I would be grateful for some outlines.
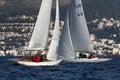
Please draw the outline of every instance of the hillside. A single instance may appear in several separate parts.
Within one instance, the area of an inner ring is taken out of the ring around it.
[[[82,0],[83,2],[84,9],[86,17],[88,21],[98,18],[103,18],[103,17],[107,18],[111,18],[112,17],[116,19],[119,19],[120,13],[119,15],[120,11],[120,0]],[[12,16],[25,14],[28,15],[37,15],[39,8],[41,0],[0,0],[0,18],[2,18],[6,16]],[[67,6],[66,8],[67,4],[71,1],[69,0],[60,0],[60,4],[61,8],[60,7],[62,17],[64,17],[65,12],[67,8]],[[55,0],[53,0],[53,8],[55,4]]]
[[[8,15],[13,16],[18,14],[21,15],[21,14],[32,15],[37,14],[41,3],[41,0],[0,0],[0,14]],[[60,6],[63,6],[69,3],[69,1],[67,1],[61,0],[60,2]],[[53,9],[55,6],[55,0],[53,0]]]

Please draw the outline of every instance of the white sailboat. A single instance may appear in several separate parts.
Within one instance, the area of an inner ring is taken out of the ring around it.
[[[65,60],[72,62],[96,62],[107,61],[111,59],[105,58],[98,58],[96,57],[91,59],[85,58],[76,59],[74,58],[78,55],[77,54],[79,55],[79,53],[87,53],[86,55],[88,54],[89,55],[88,53],[95,53],[95,50],[94,50],[90,40],[89,33],[86,22],[83,9],[81,0],[71,0],[71,6],[67,13],[66,19],[65,20],[65,24],[63,28],[62,33],[60,40],[59,50],[60,56],[64,56]]]
[[[44,51],[48,45],[47,46],[48,33],[50,20],[51,10],[52,4],[52,0],[43,0],[41,5],[40,12],[39,12],[37,20],[35,26],[30,42],[28,48],[28,50],[35,50],[37,51],[42,50]],[[58,48],[57,50],[59,43],[59,5],[58,0],[56,0],[56,14],[55,25],[52,38],[50,46],[48,51],[47,52],[47,61],[43,62],[39,62],[27,61],[21,60],[17,58],[15,59],[9,59],[12,61],[25,66],[51,66],[59,64],[62,60],[62,58],[60,59],[57,58],[57,52]]]

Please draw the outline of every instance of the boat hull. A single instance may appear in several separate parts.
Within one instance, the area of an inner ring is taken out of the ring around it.
[[[92,59],[82,58],[78,59],[74,59],[73,57],[69,58],[64,58],[65,61],[72,62],[101,62],[110,61],[112,59],[110,58],[97,58],[97,57]]]
[[[40,62],[36,63],[38,62],[26,61],[22,61],[18,58],[12,58],[14,59],[9,59],[9,61],[11,61],[24,66],[54,66],[59,64],[63,59],[62,58],[55,61],[50,61]]]

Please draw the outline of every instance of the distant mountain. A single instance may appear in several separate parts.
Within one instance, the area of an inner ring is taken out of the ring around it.
[[[0,0],[0,18],[4,18],[3,19],[7,16],[13,16],[26,14],[24,15],[37,15],[38,13],[39,8],[42,0]],[[60,0],[60,4],[61,8],[67,9],[62,6],[65,6],[70,3],[70,0]],[[55,7],[55,0],[53,0],[53,11]]]
[[[38,7],[39,9],[39,6],[42,0],[0,0],[0,6],[7,6],[5,5],[10,6],[16,6],[14,5],[19,6],[24,7],[22,6],[27,7]],[[61,0],[59,1],[61,5],[64,5],[70,2],[70,0]],[[55,5],[55,0],[53,0],[53,5]]]
[[[112,18],[110,17],[117,19],[119,19],[120,15],[120,0],[82,0],[83,2],[84,9],[87,20],[88,21],[98,18]],[[42,0],[0,0],[0,18],[6,16],[6,15],[9,16],[20,15],[24,14],[29,15],[37,15],[41,1]],[[60,6],[61,6],[60,8],[62,17],[64,18],[65,13],[69,3],[70,3],[70,0],[59,0],[60,2]],[[53,0],[53,8],[55,5],[55,0]]]

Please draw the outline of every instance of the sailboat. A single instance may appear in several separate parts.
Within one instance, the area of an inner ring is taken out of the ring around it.
[[[65,21],[65,22],[62,32],[60,40],[59,50],[59,54],[61,54],[58,56],[63,56],[66,61],[75,62],[97,62],[108,61],[111,59],[105,58],[97,58],[97,57],[90,59],[89,60],[87,56],[87,58],[83,58],[75,59],[75,57],[79,55],[81,53],[83,53],[87,55],[91,55],[88,53],[96,53],[94,49],[93,48],[89,35],[89,33],[86,22],[83,9],[82,5],[82,1],[80,0],[71,0],[71,4],[66,16]]]
[[[52,4],[52,0],[42,0],[41,6],[38,16],[35,26],[35,28],[34,29],[29,43],[28,50],[34,51],[38,51],[40,50],[45,51],[46,48],[48,48],[48,38],[49,26],[50,20],[51,10]],[[48,51],[46,51],[47,55],[47,61],[41,62],[26,61],[25,59],[25,61],[18,58],[12,59],[9,60],[25,66],[51,66],[59,64],[63,59],[62,58],[58,59],[58,54],[57,56],[58,51],[59,39],[59,4],[58,0],[56,0],[56,14],[55,25],[52,38],[51,43],[49,47]]]

